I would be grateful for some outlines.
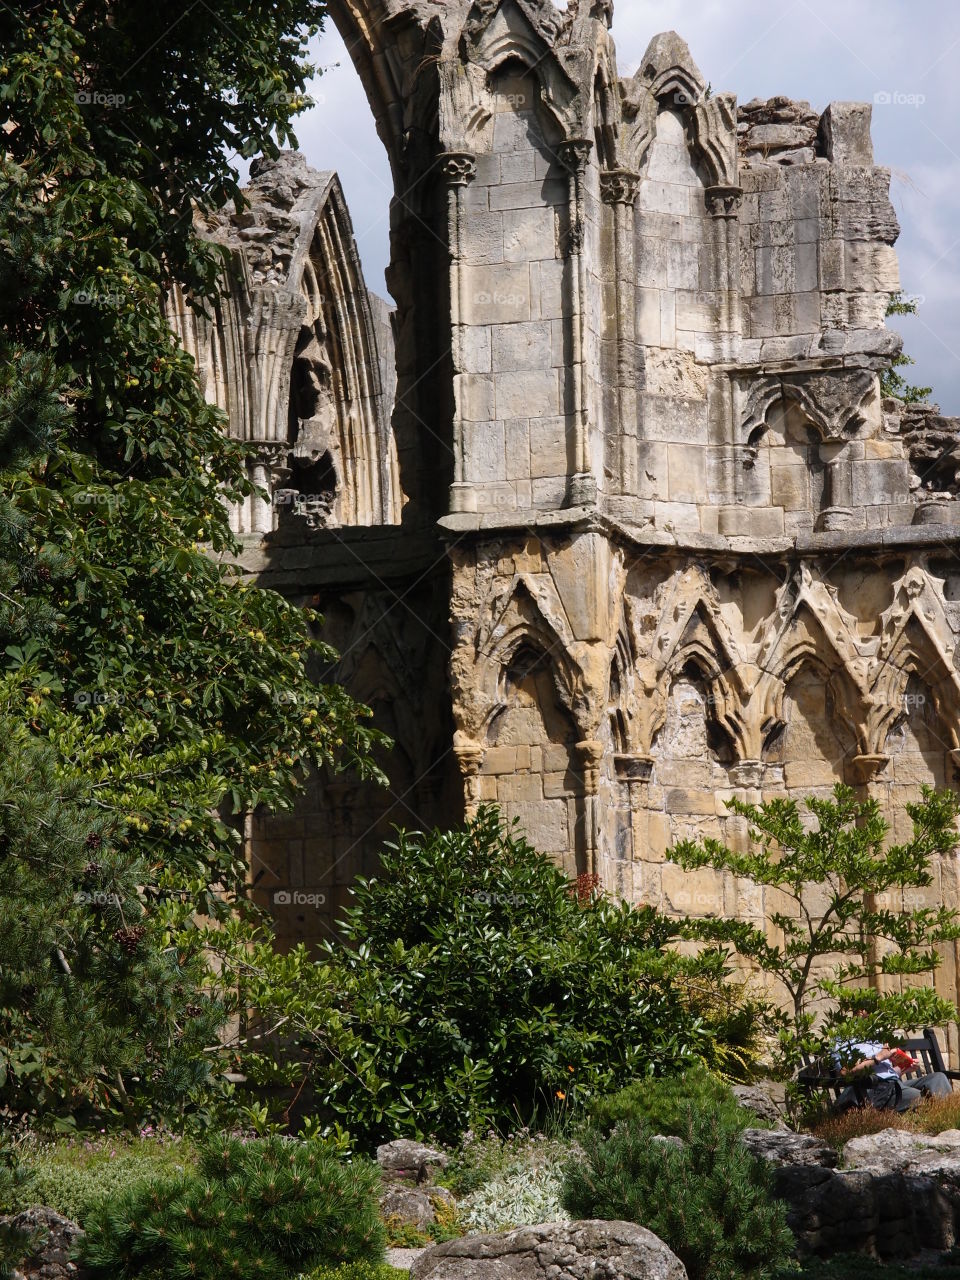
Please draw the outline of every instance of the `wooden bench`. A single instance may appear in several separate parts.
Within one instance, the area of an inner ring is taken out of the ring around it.
[[[908,1083],[912,1079],[936,1072],[941,1072],[951,1081],[960,1080],[960,1071],[948,1070],[934,1029],[925,1028],[922,1037],[907,1040],[902,1045],[918,1062],[918,1066],[902,1075],[901,1082]],[[822,1089],[832,1093],[835,1101],[839,1099],[841,1093],[853,1083],[852,1079],[831,1069],[825,1071],[820,1064],[810,1062],[799,1071],[796,1082],[805,1091]]]

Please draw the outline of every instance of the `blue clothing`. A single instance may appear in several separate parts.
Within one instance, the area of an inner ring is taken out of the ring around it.
[[[854,1063],[866,1059],[873,1059],[885,1048],[881,1042],[857,1042],[853,1040],[836,1044],[833,1053],[834,1067],[841,1072]],[[873,1063],[872,1072],[879,1079],[900,1079],[899,1072],[887,1059]]]

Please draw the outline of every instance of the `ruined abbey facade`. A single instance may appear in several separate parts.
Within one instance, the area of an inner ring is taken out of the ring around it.
[[[362,77],[393,171],[391,290],[396,309],[367,292],[338,180],[291,153],[254,168],[248,210],[211,221],[207,234],[232,250],[232,289],[215,317],[199,318],[175,298],[173,320],[235,435],[255,442],[254,477],[267,495],[234,513],[250,574],[325,614],[324,635],[343,655],[332,675],[368,704],[397,745],[385,759],[389,792],[344,775],[315,778],[297,814],[248,823],[252,875],[288,937],[320,937],[394,825],[448,823],[493,800],[571,874],[596,873],[607,890],[672,911],[765,919],[771,905],[730,877],[679,871],[668,854],[679,835],[745,838],[728,799],[825,794],[839,780],[880,799],[898,837],[910,829],[904,807],[924,785],[954,785],[960,757],[960,462],[955,421],[881,397],[879,376],[900,347],[884,316],[899,281],[888,171],[874,165],[868,105],[832,102],[822,113],[783,98],[739,106],[733,93],[712,91],[679,36],[657,35],[631,80],[618,75],[609,0],[446,0],[343,0],[330,6]],[[960,905],[958,864],[942,864],[928,899]],[[959,972],[952,948],[937,980],[956,999]]]

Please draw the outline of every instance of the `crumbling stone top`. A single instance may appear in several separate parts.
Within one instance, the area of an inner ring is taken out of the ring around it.
[[[789,165],[813,163],[818,157],[817,146],[820,118],[807,101],[794,101],[782,95],[765,100],[757,98],[738,108],[737,119],[737,132],[741,163],[750,168],[768,164]]]

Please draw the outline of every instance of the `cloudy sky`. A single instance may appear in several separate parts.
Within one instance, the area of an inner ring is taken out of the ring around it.
[[[621,75],[633,74],[652,35],[673,28],[686,39],[703,75],[716,92],[735,91],[740,101],[782,94],[809,101],[819,111],[831,100],[874,101],[873,134],[877,162],[893,170],[892,197],[902,228],[899,246],[903,290],[919,299],[918,315],[895,320],[917,365],[908,375],[913,382],[930,386],[945,412],[960,413],[960,4],[955,0],[617,0],[614,29]],[[338,169],[351,210],[369,287],[385,295],[384,272],[388,257],[389,170],[361,85],[332,24],[317,42],[315,61],[325,69],[311,90],[317,104],[297,123],[301,147],[315,168]]]

